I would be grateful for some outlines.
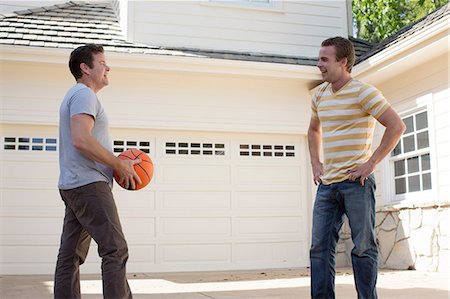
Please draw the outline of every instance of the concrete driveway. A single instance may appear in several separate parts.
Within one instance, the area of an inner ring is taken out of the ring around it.
[[[148,274],[129,274],[129,282],[135,298],[145,298],[154,299],[158,298],[177,299],[245,299],[258,298],[269,299],[310,298],[309,291],[309,275],[307,269],[283,269],[281,270],[238,271],[228,272],[199,272]],[[378,281],[378,293],[380,299],[425,299],[449,299],[449,273],[445,273],[410,271],[380,271]],[[45,299],[52,298],[53,276],[2,276],[0,280],[0,298],[11,299]],[[336,280],[336,292],[337,298],[357,298],[353,282],[353,276],[350,269],[338,269]],[[99,275],[82,275],[81,285],[83,298],[90,299],[100,299],[102,290],[101,279]]]

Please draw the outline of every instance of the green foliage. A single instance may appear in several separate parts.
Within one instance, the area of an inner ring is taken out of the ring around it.
[[[356,32],[356,37],[374,43],[379,42],[393,34],[403,27],[422,18],[434,10],[449,2],[449,0],[352,0],[353,22]]]

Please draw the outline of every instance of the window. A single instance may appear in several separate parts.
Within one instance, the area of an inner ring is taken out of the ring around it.
[[[391,153],[391,161],[393,166],[395,199],[400,200],[404,198],[406,194],[411,194],[417,192],[424,191],[432,189],[430,142],[428,115],[427,110],[421,110],[402,118],[407,128],[397,145]]]
[[[150,153],[150,143],[149,141],[129,140],[114,140],[113,143],[113,152],[116,153],[120,153],[128,149],[138,149],[148,154]]]
[[[12,151],[49,151],[53,152],[57,151],[57,139],[52,137],[17,137],[9,136],[3,138],[3,150]]]
[[[224,156],[226,152],[225,143],[200,142],[179,142],[171,141],[165,143],[165,155],[192,156]]]
[[[295,145],[273,144],[239,144],[239,152],[240,156],[264,157],[295,157]]]

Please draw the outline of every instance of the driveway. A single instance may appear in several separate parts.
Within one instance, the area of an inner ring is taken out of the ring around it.
[[[269,299],[310,298],[309,291],[309,274],[307,269],[284,269],[278,270],[241,271],[223,272],[199,272],[148,274],[129,274],[129,282],[135,298],[142,299],[146,298],[153,299],[159,298],[172,299],[245,299],[258,298]],[[380,271],[378,278],[378,293],[380,299],[425,299],[449,299],[449,273],[445,273],[410,271]],[[43,275],[37,276],[0,276],[0,297],[7,299],[48,299],[52,297],[53,276]],[[351,269],[338,269],[336,279],[336,295],[337,299],[357,298],[354,287]],[[102,299],[102,283],[99,275],[82,275],[81,289],[84,299]]]

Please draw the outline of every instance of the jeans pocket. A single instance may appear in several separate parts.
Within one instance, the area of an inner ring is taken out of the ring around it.
[[[376,183],[375,176],[374,174],[370,174],[367,179],[366,183],[369,182],[370,182],[370,185],[371,183],[375,191],[376,187]]]

